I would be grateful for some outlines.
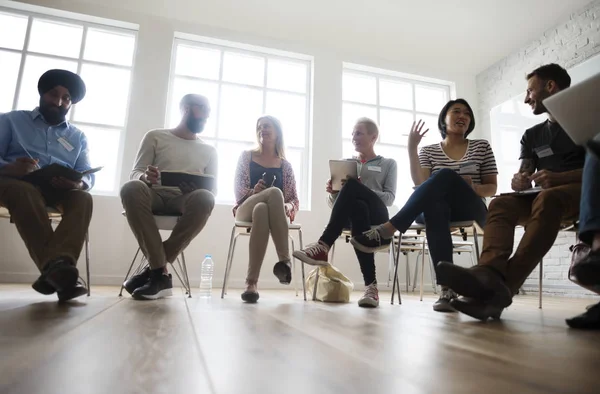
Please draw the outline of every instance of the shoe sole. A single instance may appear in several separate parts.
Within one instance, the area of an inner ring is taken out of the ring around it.
[[[306,264],[308,264],[314,266],[327,266],[330,264],[326,261],[314,260],[302,251],[294,251],[293,256],[301,261]]]
[[[390,245],[391,244],[381,245],[378,247],[373,248],[365,246],[351,238],[350,242],[354,248],[362,252],[367,253],[374,253],[387,249]]]
[[[465,297],[471,298],[484,301],[493,297],[493,292],[483,285],[469,270],[453,264],[441,262],[436,266],[437,281],[439,285],[448,287],[457,293]]]
[[[456,311],[481,321],[486,321],[490,318],[496,320],[500,319],[503,309],[500,310],[500,312],[496,312],[492,314],[488,313],[480,308],[475,307],[467,302],[456,300],[451,303],[451,305],[454,309]]]
[[[433,306],[433,310],[437,312],[444,312],[446,313],[457,312],[449,303],[445,304],[434,304]]]
[[[66,265],[52,270],[46,274],[46,281],[58,292],[62,292],[75,286],[77,282],[79,275],[77,268],[74,266],[68,266]]]
[[[137,300],[154,300],[167,297],[173,295],[172,291],[172,287],[168,289],[164,289],[160,291],[153,295],[150,295],[132,294],[132,297]]]
[[[368,308],[375,308],[379,306],[379,301],[365,300],[361,301],[359,301],[358,304],[359,307]]]
[[[88,289],[84,287],[79,287],[81,288],[78,288],[72,293],[65,297],[58,294],[58,298],[59,302],[66,302],[75,298],[85,295],[87,295]]]
[[[32,289],[33,289],[37,292],[44,295],[49,295],[53,294],[57,291],[49,285],[42,284],[40,280],[38,278],[32,285]]]
[[[259,293],[258,292],[256,293],[243,293],[241,296],[241,298],[244,302],[249,303],[255,303],[258,301],[259,297]]]
[[[273,269],[273,273],[278,279],[281,284],[288,285],[291,283],[291,278],[292,274],[291,269],[288,265],[282,262],[277,262],[279,263],[276,263]]]

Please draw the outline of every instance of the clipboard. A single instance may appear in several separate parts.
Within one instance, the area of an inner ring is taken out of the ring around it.
[[[84,176],[95,173],[101,170],[103,167],[92,168],[86,171],[80,172],[68,167],[55,163],[54,163],[30,173],[23,177],[22,180],[40,186],[45,186],[49,185],[52,179],[56,177],[62,177],[75,182],[81,181]]]
[[[161,186],[170,187],[178,187],[183,183],[194,185],[198,189],[204,189],[210,191],[214,189],[215,178],[211,175],[172,171],[161,171],[160,174]]]
[[[342,186],[342,180],[349,178],[358,178],[358,162],[351,160],[329,160],[329,164],[332,184],[332,190],[337,191],[341,190]]]

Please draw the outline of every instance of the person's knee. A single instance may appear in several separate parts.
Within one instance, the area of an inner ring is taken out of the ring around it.
[[[454,178],[459,177],[455,170],[448,168],[444,168],[439,170],[434,174],[436,177],[449,177]]]
[[[187,204],[188,206],[192,206],[199,209],[198,211],[206,213],[211,213],[214,208],[215,203],[215,199],[214,195],[210,192],[202,189],[203,190],[196,190],[190,193],[190,196],[188,197]]]
[[[279,203],[283,204],[284,200],[284,197],[282,192],[279,188],[275,187],[271,187],[263,191],[263,193],[267,193],[267,196],[269,203]]]
[[[264,218],[268,218],[268,207],[266,203],[260,203],[256,204],[254,208],[252,213],[253,223],[256,223]]]
[[[129,198],[134,198],[142,193],[146,193],[148,190],[148,186],[143,182],[139,180],[130,180],[123,185],[120,190],[120,196],[122,200],[126,200]]]
[[[10,187],[8,187],[2,192],[10,198],[16,198],[20,199],[26,197],[30,195],[41,195],[37,188],[28,182],[22,181],[11,182]]]
[[[560,212],[562,208],[562,201],[560,197],[556,191],[551,189],[546,190],[542,190],[534,200],[532,206],[532,214],[536,212],[551,213],[551,215],[558,215],[560,218]]]
[[[515,202],[513,197],[509,196],[502,196],[492,199],[492,200],[489,206],[489,210],[490,214],[495,213],[503,213],[513,211],[515,208]]]
[[[91,210],[93,206],[93,197],[89,192],[81,190],[74,190],[70,192],[71,194],[70,199],[72,203],[87,210]]]

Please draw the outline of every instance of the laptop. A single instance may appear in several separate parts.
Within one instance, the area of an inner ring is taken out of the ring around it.
[[[597,74],[554,95],[544,100],[543,103],[551,115],[555,118],[565,131],[576,144],[583,146],[589,141],[595,138],[600,132],[600,73]]]

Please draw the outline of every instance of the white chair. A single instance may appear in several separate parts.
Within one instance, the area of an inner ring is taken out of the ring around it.
[[[451,234],[455,236],[461,236],[464,241],[453,241],[453,253],[470,253],[472,264],[475,265],[475,261],[479,263],[479,248],[477,224],[473,221],[463,221],[450,223]],[[396,256],[398,257],[404,247],[405,252],[418,251],[421,258],[420,300],[423,300],[425,254],[428,252],[427,241],[426,237],[421,235],[422,232],[426,232],[426,226],[423,224],[413,223],[409,229],[417,233],[414,235],[408,234],[401,236],[396,244],[397,251]],[[432,286],[434,293],[437,293],[437,288],[435,278],[434,262],[429,257]],[[413,291],[415,291],[418,272],[418,255],[415,267],[415,274],[413,284]],[[408,263],[408,257],[406,253],[407,259],[406,263],[407,281],[407,290],[410,279],[410,269]],[[467,242],[469,228],[474,238],[473,242]],[[397,274],[398,264],[396,261],[396,272],[394,280],[397,280]],[[414,238],[417,237],[421,236],[420,240]],[[474,253],[475,259],[472,258]]]
[[[252,222],[240,221],[236,220],[232,228],[224,277],[221,298],[223,298],[227,293],[229,277],[233,261],[236,244],[239,236],[250,236],[252,227]],[[297,297],[298,295],[298,291],[296,275],[296,260],[293,256],[295,246],[293,237],[289,233],[289,238],[291,242],[292,246],[290,255],[292,260],[292,279],[294,283],[294,287]],[[295,223],[289,223],[288,228],[290,233],[294,231],[298,232],[298,236],[300,249],[303,249],[302,228],[301,224]],[[301,266],[302,280],[302,284],[304,299],[306,302],[305,279],[305,274],[304,265],[302,262]]]
[[[394,305],[394,299],[397,289],[398,303],[401,304],[401,296],[400,292],[399,283],[396,279],[397,279],[397,271],[392,270],[390,265],[388,267],[388,288],[389,286],[389,278],[392,271],[393,271],[396,278],[393,283],[394,287],[392,289],[391,304]],[[391,244],[387,249],[381,251],[389,254],[390,261],[395,262],[397,261],[396,252]],[[344,239],[345,243],[350,243],[350,239],[352,238],[351,229],[344,229],[341,234],[339,238]],[[331,248],[331,256],[329,260],[331,265],[333,265],[335,254],[336,243],[334,243]],[[313,301],[316,300],[316,293],[318,281],[318,274],[316,277],[315,284],[313,290]],[[378,226],[372,226],[373,229]]]
[[[185,258],[184,251],[180,253],[181,259],[177,255],[176,262],[181,272],[181,275],[178,271],[174,263],[171,264],[172,268],[185,290],[189,298],[191,298],[191,291]],[[172,231],[179,220],[181,216],[177,215],[154,215],[155,222],[159,230]],[[138,247],[130,266],[124,279],[123,283],[129,278],[133,267],[142,248]],[[141,272],[147,264],[147,259],[143,255],[136,269],[132,274],[132,276]],[[118,296],[121,297],[124,287],[122,283]],[[126,216],[126,212],[123,211],[121,215]]]
[[[88,288],[87,296],[89,297],[91,293],[90,270],[90,262],[89,239],[89,233],[86,232],[85,237],[85,241],[84,246],[85,250],[86,270],[87,290]],[[47,206],[46,210],[48,214],[48,218],[51,224],[59,224],[62,218],[62,213],[58,210]],[[10,223],[14,223],[11,216],[9,212],[6,208],[0,207],[0,218],[8,219]]]

